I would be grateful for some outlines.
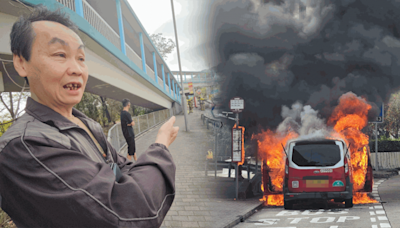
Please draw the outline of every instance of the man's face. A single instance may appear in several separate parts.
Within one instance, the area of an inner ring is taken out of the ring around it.
[[[85,63],[85,53],[83,43],[77,34],[63,25],[55,22],[45,21],[31,23],[36,34],[32,45],[31,58],[29,62],[26,62],[26,74],[28,78],[31,90],[38,98],[40,103],[44,104],[50,107],[71,107],[80,102],[88,79],[88,69]]]

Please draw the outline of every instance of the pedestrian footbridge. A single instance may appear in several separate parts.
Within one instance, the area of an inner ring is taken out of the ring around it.
[[[119,100],[126,98],[130,99],[132,104],[155,110],[172,109],[178,114],[181,110],[181,89],[172,72],[164,61],[132,9],[127,0],[110,0],[104,1],[90,0],[0,0],[0,60],[0,92],[20,92],[24,83],[23,78],[19,77],[13,67],[9,36],[13,24],[20,15],[29,13],[29,7],[41,4],[52,10],[62,8],[78,26],[80,30],[79,34],[85,44],[86,62],[89,68],[89,76],[86,91],[108,98]]]

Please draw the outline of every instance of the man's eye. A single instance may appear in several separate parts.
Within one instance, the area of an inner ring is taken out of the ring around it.
[[[61,57],[65,58],[67,56],[63,53],[58,53],[55,55]]]

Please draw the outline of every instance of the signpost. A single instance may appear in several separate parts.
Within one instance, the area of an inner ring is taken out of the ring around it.
[[[232,162],[236,162],[236,172],[235,176],[236,180],[236,199],[238,199],[238,184],[239,168],[239,164],[243,164],[243,152],[244,154],[243,146],[244,148],[243,142],[243,138],[244,129],[243,127],[239,127],[239,113],[240,111],[241,113],[244,108],[244,100],[239,97],[235,97],[230,100],[230,110],[235,113],[236,113],[236,117],[235,119],[236,123],[234,128],[232,128]]]
[[[375,123],[375,169],[378,170],[379,170],[378,153],[378,129],[377,127],[378,123],[383,123],[384,121],[384,104],[382,103],[380,107],[380,113],[376,118],[376,120],[371,123]]]

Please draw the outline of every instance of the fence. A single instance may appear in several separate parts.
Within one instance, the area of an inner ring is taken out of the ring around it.
[[[400,168],[400,152],[378,152],[378,157],[379,169],[389,169]],[[375,158],[376,154],[373,152],[371,152],[371,162],[374,169],[375,167]]]
[[[171,117],[171,109],[165,109],[164,110],[158,111],[143,115],[139,116],[133,117],[132,118],[135,123],[133,127],[136,138],[137,137],[156,125],[166,121]],[[126,142],[122,132],[121,124],[117,122],[108,132],[108,140],[115,149],[119,152],[125,146]]]
[[[73,11],[75,12],[75,1],[73,0],[57,0],[57,2],[58,2],[69,8]]]

